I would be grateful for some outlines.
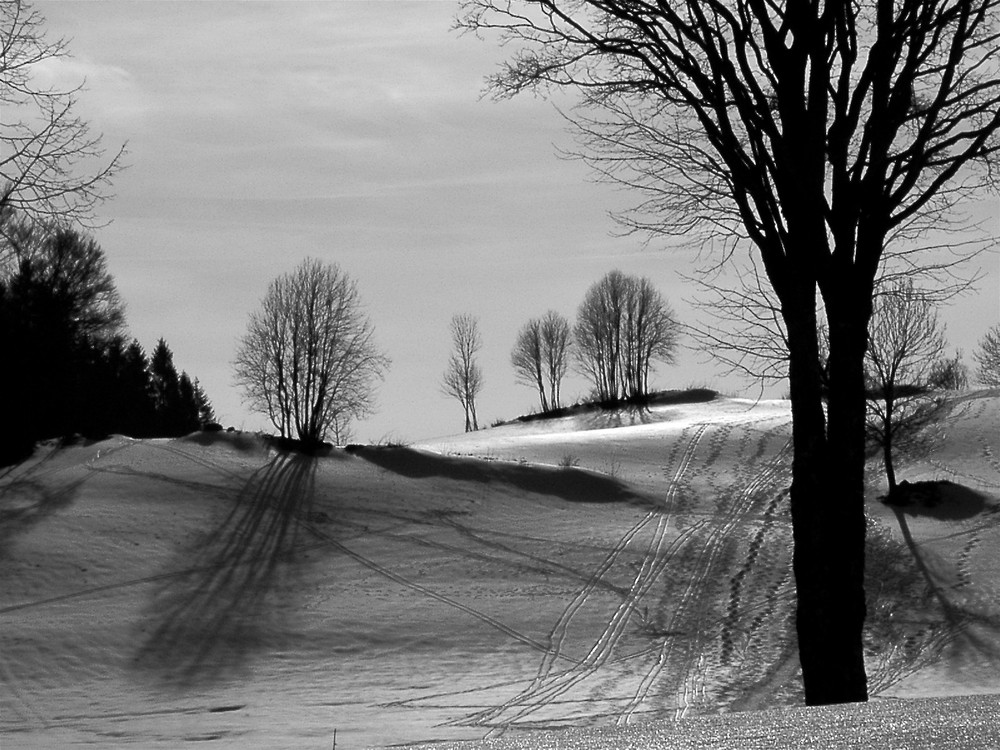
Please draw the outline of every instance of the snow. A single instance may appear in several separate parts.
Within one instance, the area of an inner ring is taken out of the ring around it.
[[[212,747],[327,747],[352,748],[490,737],[531,737],[527,730],[589,727],[609,731],[731,710],[800,703],[791,623],[790,530],[787,508],[790,427],[787,401],[719,400],[620,415],[578,415],[548,422],[517,423],[403,447],[371,447],[309,459],[275,452],[253,436],[238,433],[144,442],[118,437],[90,445],[43,446],[32,460],[0,475],[0,744],[6,748],[176,746],[185,741],[212,741]],[[954,483],[965,504],[893,510],[879,503],[876,463],[869,511],[895,539],[907,576],[926,571],[934,586],[885,591],[887,607],[877,613],[868,669],[880,698],[1000,693],[997,588],[1000,576],[1000,396],[982,392],[956,402],[923,455],[900,467],[901,479]]]

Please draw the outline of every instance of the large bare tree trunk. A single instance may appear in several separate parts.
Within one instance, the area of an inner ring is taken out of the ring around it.
[[[786,307],[790,349],[790,380],[794,443],[794,462],[791,494],[794,546],[793,564],[797,593],[797,634],[807,705],[867,701],[867,683],[863,655],[863,626],[865,617],[864,572],[865,527],[863,481],[863,441],[857,434],[864,429],[863,349],[840,356],[832,373],[828,418],[824,415],[815,320],[815,302],[807,296]]]

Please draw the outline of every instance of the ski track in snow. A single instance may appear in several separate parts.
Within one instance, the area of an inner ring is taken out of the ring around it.
[[[446,510],[411,513],[370,508],[354,520],[345,514],[332,534],[311,518],[312,476],[286,457],[277,457],[250,475],[206,458],[194,446],[153,442],[156,450],[204,469],[221,483],[163,475],[120,461],[135,444],[129,441],[104,449],[85,465],[88,472],[159,479],[235,499],[231,511],[205,542],[212,554],[194,560],[191,566],[6,605],[0,615],[108,594],[126,588],[200,577],[208,591],[264,585],[275,564],[294,552],[330,548],[381,578],[479,622],[540,655],[533,676],[423,694],[386,703],[382,707],[451,711],[448,726],[481,728],[492,738],[514,729],[555,727],[600,721],[626,725],[636,718],[679,717],[724,705],[755,708],[794,680],[790,522],[786,513],[791,448],[787,422],[769,418],[686,424],[671,443],[662,471],[669,484],[663,501],[616,534],[590,569],[578,569],[544,553],[556,540],[467,524]],[[377,537],[393,544],[417,546],[463,560],[575,582],[576,587],[546,632],[534,633],[421,582],[415,576],[360,551],[353,541]],[[968,618],[916,625],[868,662],[870,693],[881,693],[935,662],[964,633]],[[35,697],[44,689],[37,676],[19,675],[0,659],[0,679],[8,695],[7,706],[22,722],[49,727],[53,720]],[[985,490],[1000,488],[1000,464],[988,435],[976,438],[983,462],[975,465],[928,457],[923,462],[935,472]],[[997,533],[1000,513],[965,522],[952,536],[964,539],[954,561],[955,591],[974,589],[973,568],[987,535]],[[943,421],[946,426],[983,419],[987,403],[981,399],[958,402]],[[53,461],[54,451],[9,484],[50,481],[65,469]],[[508,691],[509,697],[475,706],[476,696]]]

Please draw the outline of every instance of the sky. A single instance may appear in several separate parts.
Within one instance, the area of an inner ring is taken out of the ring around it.
[[[201,381],[223,426],[267,430],[267,421],[247,408],[233,383],[232,362],[239,339],[271,280],[294,269],[306,256],[337,264],[356,281],[379,345],[393,361],[377,395],[378,411],[354,427],[358,441],[412,441],[460,432],[465,422],[460,405],[442,394],[440,385],[450,349],[448,322],[457,312],[475,315],[482,331],[484,384],[477,408],[483,424],[528,413],[537,404],[534,390],[515,383],[508,357],[521,324],[553,308],[571,320],[588,287],[613,268],[650,278],[686,324],[705,316],[689,303],[696,292],[683,278],[703,261],[691,246],[644,245],[642,238],[623,235],[608,214],[631,205],[635,197],[618,187],[598,182],[583,163],[558,156],[575,143],[559,110],[573,106],[568,92],[547,100],[529,95],[501,102],[484,95],[484,80],[505,58],[495,39],[480,39],[451,30],[458,4],[444,0],[160,1],[41,0],[34,3],[52,37],[67,37],[72,57],[49,63],[38,74],[59,83],[87,82],[78,109],[112,150],[127,142],[129,168],[115,180],[114,197],[99,209],[99,221],[110,223],[94,232],[127,305],[130,332],[150,351],[162,336],[173,350],[176,365]],[[1000,318],[1000,267],[996,254],[982,259],[983,280],[976,293],[961,298],[942,314],[951,347],[971,353],[983,332]],[[731,395],[759,396],[752,382],[728,375],[687,338],[675,365],[660,367],[652,385],[661,389],[708,385]],[[562,389],[569,401],[587,395],[587,383],[571,375]],[[985,210],[996,235],[996,201]]]

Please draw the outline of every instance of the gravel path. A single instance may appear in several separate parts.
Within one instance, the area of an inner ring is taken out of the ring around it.
[[[622,729],[569,730],[560,732],[536,732],[512,733],[494,740],[433,745],[434,750],[635,750],[836,750],[862,748],[876,750],[975,750],[1000,747],[1000,695],[906,700],[900,699],[874,700],[868,704],[813,708],[776,709],[687,719],[676,722],[639,723]]]

